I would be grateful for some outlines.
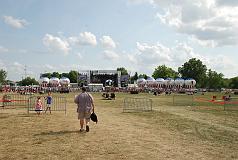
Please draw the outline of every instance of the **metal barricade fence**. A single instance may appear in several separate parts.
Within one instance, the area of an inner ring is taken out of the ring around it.
[[[66,106],[67,100],[66,102],[66,97],[56,96],[52,96],[52,103],[50,105],[51,111],[64,111],[66,115]],[[48,96],[31,96],[30,98],[29,96],[28,103],[28,115],[30,111],[35,111],[35,108],[38,97],[40,97],[40,98],[42,102],[43,106],[42,110],[45,111],[47,107],[47,101],[46,97]]]
[[[152,99],[146,98],[134,98],[128,97],[124,99],[124,103],[123,112],[134,111],[152,111]]]
[[[238,109],[238,97],[230,97],[224,100],[224,110],[229,111],[229,110],[232,111],[237,111]]]
[[[28,99],[30,96],[30,95],[14,94],[5,94],[4,96],[3,94],[2,101],[2,106],[5,107],[12,106],[10,107],[14,106],[23,107],[27,107],[28,103]]]

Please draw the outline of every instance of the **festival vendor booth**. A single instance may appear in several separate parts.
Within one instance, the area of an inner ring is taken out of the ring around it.
[[[139,78],[138,80],[137,78],[137,83],[138,87],[143,88],[145,87],[147,81],[143,78]]]
[[[39,79],[39,83],[40,87],[47,87],[49,83],[49,81],[50,81],[48,77],[42,77]]]
[[[174,82],[175,86],[175,87],[177,90],[181,90],[183,87],[185,83],[185,80],[182,78],[176,78]]]
[[[59,78],[55,77],[51,77],[53,78],[50,78],[49,84],[51,88],[49,91],[58,91],[58,88],[60,84],[60,82]]]
[[[166,90],[167,89],[173,89],[174,85],[174,79],[170,78],[166,78],[164,82]]]
[[[70,79],[66,77],[62,77],[62,79],[61,77],[59,81],[60,85],[60,93],[69,93],[70,81]]]
[[[196,86],[196,81],[194,79],[190,78],[189,78],[185,80],[185,87],[186,91],[191,92],[189,93],[193,93],[194,92],[195,84]]]
[[[39,82],[39,85],[40,87],[38,91],[40,93],[44,93],[49,85],[50,79],[47,77],[41,77],[38,82]]]
[[[154,78],[152,77],[148,77],[146,80],[146,84],[148,88],[155,88],[156,86],[156,82]]]
[[[163,89],[165,84],[165,80],[162,78],[158,78],[154,81],[156,81],[157,88],[160,90],[162,90]]]

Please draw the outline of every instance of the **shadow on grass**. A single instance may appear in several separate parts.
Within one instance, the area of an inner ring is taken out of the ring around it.
[[[4,119],[9,118],[8,116],[0,116],[0,119]]]
[[[79,130],[71,131],[64,130],[62,131],[58,131],[56,132],[52,131],[46,132],[42,132],[38,134],[33,135],[36,136],[52,135],[62,135],[76,133],[82,134],[87,132],[80,132]]]

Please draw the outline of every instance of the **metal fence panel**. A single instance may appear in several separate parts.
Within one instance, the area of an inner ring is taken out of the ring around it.
[[[64,111],[66,115],[66,97],[56,96],[52,96],[51,111]],[[38,97],[40,97],[40,98],[42,102],[43,106],[42,110],[45,111],[47,107],[47,103],[46,96],[31,96],[30,98],[29,96],[28,103],[28,114],[31,111],[35,111],[36,102]]]
[[[3,100],[2,104],[3,102],[3,107],[14,106],[20,106],[27,107],[28,103],[28,99],[30,95],[13,94],[12,94],[5,94],[4,96],[3,94],[2,102]]]
[[[230,98],[225,100],[224,103],[224,110],[234,110],[232,111],[237,110],[238,110],[238,97],[230,97]]]
[[[134,111],[152,111],[152,99],[146,98],[134,98],[128,97],[124,99],[124,103],[123,112]]]

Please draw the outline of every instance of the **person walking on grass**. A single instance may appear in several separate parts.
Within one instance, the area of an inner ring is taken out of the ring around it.
[[[89,132],[89,124],[90,120],[91,112],[94,111],[94,101],[92,95],[86,92],[86,88],[84,87],[82,87],[82,93],[78,94],[80,95],[75,96],[74,102],[76,103],[78,107],[77,110],[78,114],[78,118],[80,121],[80,132],[84,131],[84,121],[86,125],[86,132]]]
[[[36,111],[38,116],[41,114],[43,106],[42,102],[40,98],[41,97],[37,97],[37,99],[35,107],[35,111]]]
[[[52,101],[52,97],[50,92],[48,92],[48,96],[46,97],[45,98],[47,107],[45,111],[46,114],[47,110],[49,110],[51,115],[51,108]]]

